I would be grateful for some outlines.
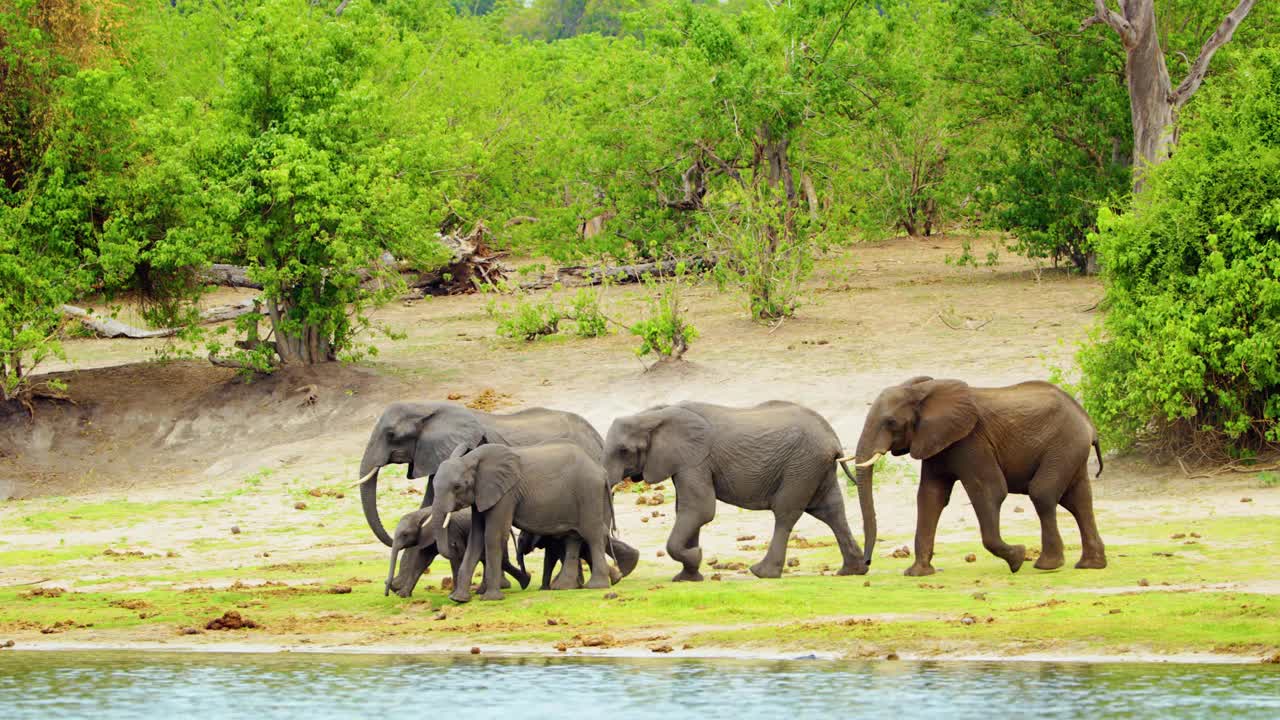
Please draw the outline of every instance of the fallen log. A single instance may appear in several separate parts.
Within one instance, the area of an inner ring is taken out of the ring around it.
[[[263,289],[263,285],[259,282],[249,279],[246,267],[220,263],[215,263],[202,272],[202,278],[207,283],[221,286],[234,287],[242,287],[256,289]]]
[[[698,271],[708,269],[714,266],[718,260],[716,254],[689,258],[667,260],[619,266],[598,266],[594,267],[574,266],[564,267],[535,279],[520,283],[519,287],[526,290],[547,289],[558,283],[565,286],[597,285],[603,283],[607,277],[614,284],[638,283],[642,281],[645,275],[661,277],[674,275],[678,265],[683,264],[688,271]]]
[[[97,316],[82,308],[70,305],[62,305],[61,309],[63,313],[77,318],[86,326],[93,330],[96,335],[103,338],[112,338],[123,337],[133,339],[145,339],[174,336],[183,328],[142,329],[128,325],[113,318]],[[199,322],[205,324],[227,321],[255,311],[257,299],[247,299],[235,304],[215,306],[201,312]]]

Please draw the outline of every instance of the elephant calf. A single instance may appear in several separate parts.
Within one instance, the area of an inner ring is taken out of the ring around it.
[[[1006,561],[1011,571],[1017,572],[1025,558],[1025,547],[1006,543],[999,532],[1000,507],[1009,492],[1029,495],[1041,522],[1042,548],[1034,567],[1053,570],[1064,563],[1064,550],[1056,519],[1056,506],[1061,505],[1075,517],[1084,547],[1077,568],[1105,568],[1105,549],[1096,527],[1087,464],[1091,446],[1097,455],[1101,474],[1102,460],[1097,433],[1088,415],[1075,399],[1050,383],[1036,381],[995,388],[974,388],[959,380],[916,377],[882,391],[867,415],[857,448],[859,483],[871,484],[873,464],[884,454],[909,455],[922,461],[918,493],[914,564],[905,573],[912,577],[935,573],[931,563],[938,520],[957,480],[964,486],[978,519],[984,548]]]
[[[544,549],[544,557],[540,590],[581,588],[583,575],[580,561],[579,567],[572,571],[563,565],[568,550],[565,537],[548,537],[525,532],[521,532],[517,541],[517,563],[522,571],[525,571],[524,557],[537,549]],[[639,551],[617,538],[611,538],[605,548],[606,556],[617,561],[617,568],[609,566],[611,582],[616,583],[622,578],[628,576],[638,564]],[[552,575],[558,563],[562,565],[561,573],[552,580]],[[585,555],[590,556],[590,549],[589,545],[583,549]]]
[[[389,570],[384,595],[393,591],[402,598],[410,597],[420,578],[427,570],[438,553],[450,557],[451,575],[455,587],[464,582],[469,583],[471,577],[463,578],[459,576],[460,564],[471,528],[471,514],[469,510],[464,510],[453,515],[446,530],[446,541],[450,549],[450,553],[440,553],[436,539],[425,529],[430,519],[430,508],[424,508],[405,514],[399,522],[393,535]],[[502,556],[502,567],[505,573],[515,578],[522,588],[527,588],[531,578],[523,568],[512,566],[504,546]],[[501,588],[507,588],[511,585],[504,575],[499,583]],[[400,559],[400,573],[396,574],[397,556],[404,552]],[[481,564],[486,559],[482,555]]]

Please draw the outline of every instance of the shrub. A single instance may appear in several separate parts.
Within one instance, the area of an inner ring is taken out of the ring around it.
[[[773,196],[773,191],[766,186],[740,189],[735,197],[738,201],[719,218],[709,215],[712,230],[711,236],[718,240],[720,257],[715,276],[722,287],[728,284],[739,286],[746,295],[748,310],[754,320],[774,320],[793,316],[799,307],[801,284],[813,268],[813,241],[804,215],[793,205]]]
[[[1196,106],[1197,115],[1185,117],[1177,153],[1149,174],[1150,184],[1133,209],[1123,216],[1102,211],[1096,241],[1106,272],[1108,313],[1100,330],[1080,354],[1084,404],[1111,442],[1124,447],[1140,441],[1182,456],[1194,449],[1208,456],[1243,456],[1280,443],[1280,50],[1255,51],[1227,83],[1210,89],[1211,96]]]
[[[599,287],[585,287],[579,289],[572,300],[566,316],[575,323],[575,334],[584,338],[601,337],[608,334],[608,320],[602,311],[601,306],[603,290]]]
[[[490,316],[497,319],[497,334],[503,337],[533,341],[543,336],[556,334],[559,330],[559,323],[565,317],[550,298],[535,302],[527,298],[519,298],[513,306],[491,302],[488,309]]]
[[[651,296],[646,317],[630,326],[630,333],[641,338],[641,344],[635,352],[641,357],[654,353],[662,360],[679,360],[687,350],[689,345],[698,335],[696,328],[687,322],[680,304],[681,289],[686,277],[684,264],[680,263],[676,268],[675,276],[666,283],[659,283],[652,275],[645,275],[643,282]]]

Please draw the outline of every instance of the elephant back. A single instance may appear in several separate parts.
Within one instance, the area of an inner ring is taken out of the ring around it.
[[[493,436],[489,440],[513,447],[523,447],[558,441],[568,442],[577,446],[596,462],[601,462],[603,458],[603,439],[593,426],[583,417],[574,413],[544,408],[533,408],[505,415],[488,415],[485,419],[487,425],[492,424]]]

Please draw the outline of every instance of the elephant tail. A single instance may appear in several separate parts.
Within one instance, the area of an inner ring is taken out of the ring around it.
[[[1099,467],[1095,477],[1099,477],[1103,469],[1103,461],[1101,453],[1099,438],[1095,429],[1094,438],[1093,436],[1092,446],[1094,450],[1098,461]]]

